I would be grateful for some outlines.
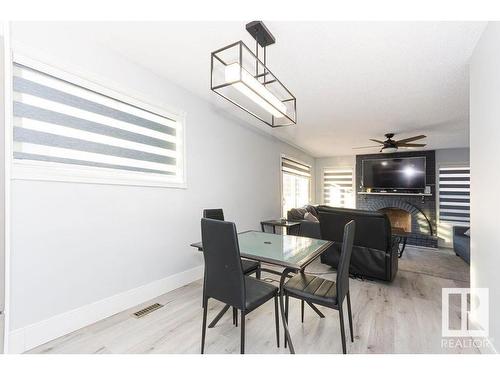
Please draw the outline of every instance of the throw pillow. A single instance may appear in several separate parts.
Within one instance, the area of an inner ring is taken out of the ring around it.
[[[306,212],[306,210],[301,208],[293,208],[288,212],[287,216],[288,220],[299,221],[303,219]]]
[[[311,222],[319,222],[319,221],[312,213],[308,212],[306,212],[304,216],[304,219]]]
[[[318,218],[319,215],[318,214],[316,208],[312,205],[307,205],[303,207],[305,208],[307,212],[309,212],[317,218]]]

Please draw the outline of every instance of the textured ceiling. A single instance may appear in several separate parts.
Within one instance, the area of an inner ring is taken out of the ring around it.
[[[316,157],[353,154],[352,147],[370,145],[369,138],[383,139],[383,133],[395,132],[398,138],[419,134],[427,134],[427,149],[469,147],[469,104],[468,63],[473,50],[486,24],[482,22],[269,22],[265,23],[277,39],[277,43],[268,48],[268,66],[297,97],[298,125],[284,129],[269,129],[210,91],[209,78],[210,52],[238,40],[242,40],[253,48],[254,42],[246,31],[244,22],[144,22],[94,23],[90,28],[88,23],[68,23],[64,25],[65,31],[95,40],[118,53],[189,90],[231,114],[251,123],[307,151]]]

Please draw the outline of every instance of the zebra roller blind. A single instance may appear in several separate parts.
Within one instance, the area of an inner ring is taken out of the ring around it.
[[[293,160],[283,156],[281,160],[282,176],[282,213],[283,217],[286,217],[288,210],[306,205],[310,203],[311,171],[311,167],[302,163]]]
[[[338,207],[354,208],[355,204],[354,202],[353,179],[353,170],[350,168],[344,168],[340,169],[336,168],[325,168],[323,174],[323,198],[324,204],[331,206]]]
[[[309,178],[311,178],[311,167],[307,165],[294,161],[285,157],[282,157],[282,170],[283,172],[292,174]]]
[[[74,171],[96,172],[102,176],[113,176],[131,179],[143,179],[159,182],[183,182],[183,164],[182,123],[173,116],[168,117],[147,109],[135,100],[120,100],[21,64],[16,62],[13,67],[13,158],[16,163],[47,167],[70,169]]]
[[[470,167],[439,167],[439,221],[444,222],[468,224],[470,221]]]

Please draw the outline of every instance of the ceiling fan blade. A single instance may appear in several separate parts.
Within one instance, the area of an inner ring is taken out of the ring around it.
[[[369,139],[372,141],[382,144],[384,144],[384,142],[379,140],[373,139]]]
[[[398,147],[423,147],[427,145],[425,144],[409,144],[405,143],[403,144],[398,144]]]
[[[353,147],[353,149],[358,149],[373,148],[378,148],[381,146],[375,145],[373,146],[365,146],[357,147]]]
[[[412,137],[403,139],[396,141],[396,144],[400,144],[407,143],[413,141],[414,141],[425,138],[427,137],[424,135],[419,135]]]

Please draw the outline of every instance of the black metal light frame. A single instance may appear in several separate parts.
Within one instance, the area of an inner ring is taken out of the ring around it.
[[[256,53],[253,52],[241,41],[230,44],[211,53],[211,90],[251,115],[270,126],[274,128],[289,126],[297,123],[296,116],[296,98],[269,69],[266,65],[266,47],[274,43],[275,39],[260,21],[255,21],[247,24],[247,29],[256,40]],[[270,114],[271,119],[269,120],[250,110],[221,92],[223,88],[237,84],[241,83],[276,110],[281,113],[288,122],[284,123],[277,123],[274,115]],[[290,103],[293,110],[291,114],[285,113],[276,107],[264,97],[247,84],[246,84],[242,78],[244,68],[249,73],[243,66],[243,53],[245,50],[255,61],[255,74],[251,73],[253,77],[257,80],[264,86],[271,84],[278,84],[286,94],[285,98],[276,98],[286,105]],[[214,86],[214,61],[216,60],[225,66],[238,62],[240,69],[240,73],[239,80],[221,84]],[[238,48],[238,60],[229,62],[225,61],[220,55],[234,47]],[[264,57],[262,62],[258,57],[259,45],[263,48]],[[259,66],[263,66],[263,72],[260,72]]]

